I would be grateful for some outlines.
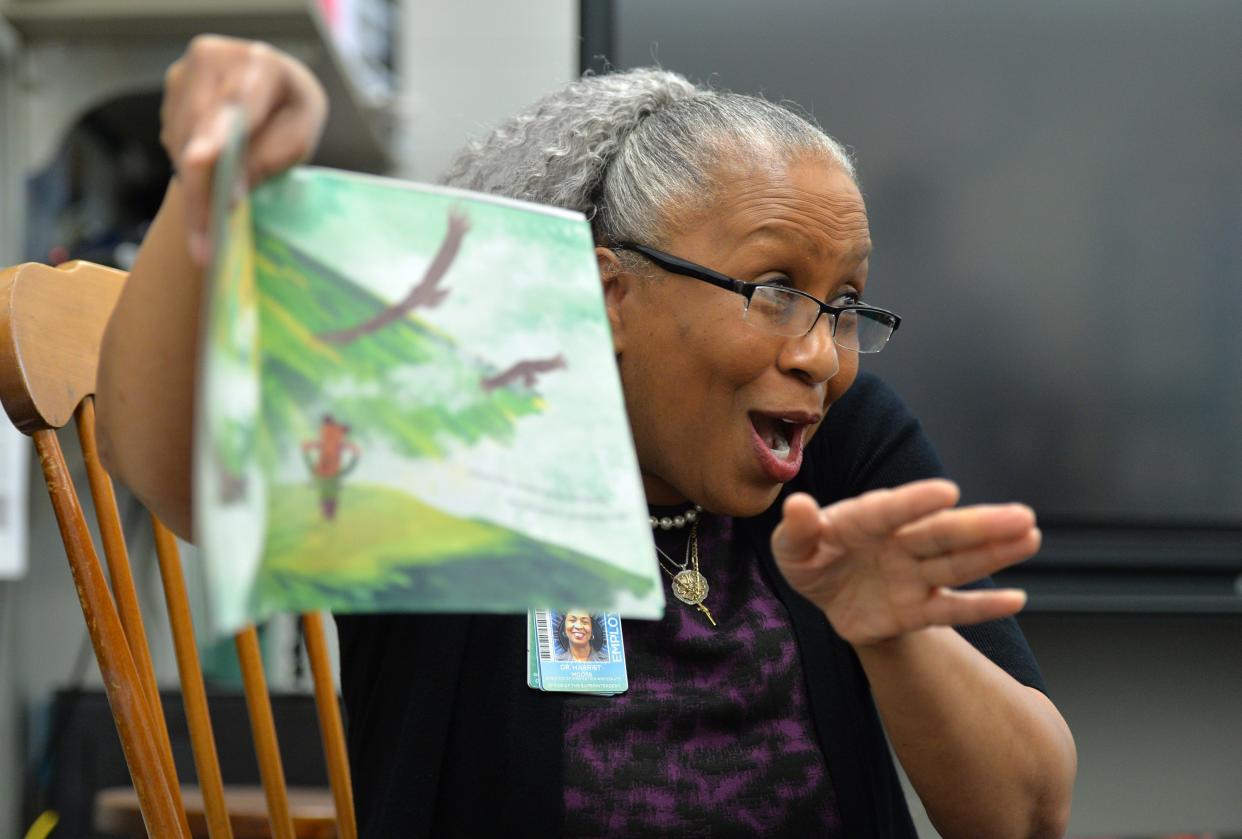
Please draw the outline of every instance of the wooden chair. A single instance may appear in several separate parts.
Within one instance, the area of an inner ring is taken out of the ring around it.
[[[318,797],[287,791],[255,629],[251,627],[235,635],[262,784],[262,793],[223,787],[175,537],[152,516],[158,559],[199,785],[185,790],[179,784],[111,482],[99,460],[95,437],[93,397],[101,338],[126,276],[122,272],[78,261],[57,268],[31,263],[0,271],[0,400],[17,429],[33,437],[134,789],[111,793],[95,803],[99,828],[150,834],[154,837],[327,837],[356,838],[353,803],[340,711],[332,681],[321,615],[302,616],[331,791]],[[73,421],[81,443],[111,583],[109,589],[75,488],[58,441],[57,430]],[[126,797],[137,805],[127,820]]]

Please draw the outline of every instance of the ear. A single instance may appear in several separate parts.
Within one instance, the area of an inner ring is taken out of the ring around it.
[[[618,355],[623,351],[624,341],[624,321],[622,315],[622,305],[632,289],[635,277],[625,269],[615,251],[604,247],[596,247],[595,252],[603,289],[604,301],[613,337],[614,353]]]

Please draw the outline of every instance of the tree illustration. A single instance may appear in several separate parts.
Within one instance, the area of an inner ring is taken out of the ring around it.
[[[255,271],[259,292],[260,329],[263,336],[262,376],[263,436],[261,448],[268,459],[315,435],[322,410],[330,409],[360,441],[381,441],[407,457],[442,456],[453,445],[512,439],[519,418],[539,412],[544,404],[533,388],[536,374],[564,367],[564,359],[537,360],[498,370],[417,316],[417,309],[436,305],[448,293],[444,282],[469,226],[465,216],[450,214],[443,243],[422,278],[403,299],[391,305],[327,265],[298,250],[260,225],[255,228]]]

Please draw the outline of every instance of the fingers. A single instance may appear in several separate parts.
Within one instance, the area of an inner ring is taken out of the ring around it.
[[[206,261],[212,171],[227,141],[233,121],[230,111],[238,107],[244,115],[249,136],[245,170],[251,187],[279,171],[310,156],[319,138],[327,112],[326,96],[311,72],[292,58],[268,45],[217,36],[200,36],[192,41],[186,53],[166,74],[161,137],[183,188],[190,254],[199,265]]]
[[[804,559],[813,553],[819,541],[820,531],[819,507],[813,498],[805,493],[794,493],[787,498],[782,508],[783,518],[772,534],[772,548],[775,560],[780,563],[791,563]]]
[[[910,483],[894,489],[875,490],[854,498],[842,501],[825,508],[822,515],[824,525],[832,531],[842,544],[848,547],[858,546],[889,537],[899,528],[937,511],[951,507],[957,502],[960,494],[956,485],[949,481],[940,479],[930,479]]]
[[[974,581],[1028,558],[1037,552],[1041,540],[1033,511],[1021,504],[981,505],[969,508],[940,511],[903,527],[895,535],[899,546],[921,561],[920,571],[929,586],[957,586]]]
[[[939,511],[902,527],[896,535],[900,545],[919,557],[932,557],[974,547],[988,541],[1003,541],[1015,538],[1032,529],[1035,523],[1034,511],[1022,504],[979,505],[966,508]]]
[[[186,135],[180,157],[175,160],[177,171],[184,184],[191,255],[200,264],[205,263],[208,251],[207,234],[210,215],[211,183],[215,165],[223,151],[240,112],[248,131],[252,135],[269,123],[282,86],[279,76],[273,73],[274,51],[264,45],[252,44],[245,47],[236,70],[222,75],[215,61],[202,71],[205,80],[191,103],[192,112],[185,117],[188,125],[182,128]]]
[[[890,490],[879,490],[834,504],[816,513],[814,499],[801,493],[785,501],[782,521],[773,534],[773,552],[785,576],[798,591],[823,609],[842,637],[852,638],[857,627],[864,633],[910,631],[921,626],[971,624],[1013,615],[1026,604],[1025,592],[1013,590],[954,591],[956,587],[977,580],[1031,556],[1038,550],[1041,538],[1032,510],[1020,504],[982,505],[954,510],[959,494],[953,482],[927,479]]]
[[[998,571],[1028,559],[1038,551],[1041,539],[1040,530],[1032,527],[1017,537],[1003,542],[989,542],[973,548],[961,550],[938,557],[921,560],[920,569],[924,582],[931,587],[941,586],[956,587],[979,580]]]
[[[206,265],[209,248],[207,231],[210,215],[211,180],[215,163],[226,141],[229,130],[236,112],[232,110],[218,110],[206,124],[195,129],[191,139],[184,148],[176,168],[182,186],[185,203],[185,221],[189,237],[189,250],[192,259],[199,265]]]
[[[323,119],[306,110],[284,109],[274,114],[260,132],[252,136],[247,155],[246,168],[247,184],[258,185],[274,175],[310,158],[318,141]]]
[[[924,607],[924,616],[928,625],[959,626],[985,622],[1011,616],[1021,610],[1026,605],[1027,597],[1024,591],[1016,589],[996,589],[969,591],[954,591],[942,589],[933,594]]]

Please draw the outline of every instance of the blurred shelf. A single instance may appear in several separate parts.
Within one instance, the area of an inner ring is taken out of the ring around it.
[[[26,39],[95,38],[131,38],[148,39],[160,37],[185,38],[200,32],[223,32],[224,27],[240,37],[303,37],[316,34],[309,3],[304,0],[261,0],[255,3],[239,0],[76,0],[8,0],[0,5],[0,11]]]
[[[1167,615],[1172,614],[1242,614],[1242,586],[1236,573],[1217,571],[1153,571],[1090,569],[1048,569],[1025,565],[993,575],[997,585],[1025,589],[1029,597],[1025,613],[1130,614]]]
[[[1242,530],[1229,526],[1176,527],[1135,524],[1098,525],[1045,523],[1042,549],[1036,557],[993,576],[998,585],[1023,588],[1029,593],[1028,613],[1242,614]]]
[[[68,125],[87,110],[120,93],[159,89],[165,68],[192,36],[204,32],[271,41],[305,61],[323,82],[332,106],[315,163],[378,174],[391,169],[389,102],[364,96],[312,0],[34,0],[0,0],[0,15],[15,29],[26,55],[28,95],[33,98],[31,153],[37,156],[45,144],[55,143]]]

